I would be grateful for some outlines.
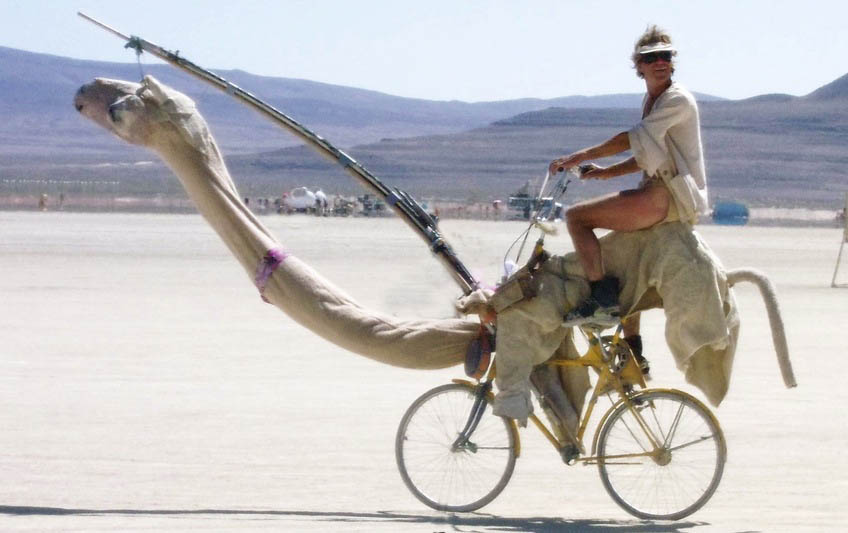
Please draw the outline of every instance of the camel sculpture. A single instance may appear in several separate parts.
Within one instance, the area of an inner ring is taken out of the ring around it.
[[[200,213],[218,234],[255,283],[263,299],[279,308],[299,323],[328,340],[348,350],[384,363],[403,367],[429,369],[449,367],[462,361],[469,343],[477,334],[480,325],[463,319],[428,320],[403,320],[364,309],[343,291],[286,251],[242,201],[227,170],[222,156],[204,121],[189,98],[147,76],[143,84],[112,80],[99,79],[81,88],[75,98],[75,106],[82,114],[130,143],[146,146],[157,152],[178,177]]]
[[[218,148],[203,118],[189,98],[148,76],[140,83],[98,78],[80,88],[73,102],[79,113],[130,143],[146,146],[158,154],[175,173],[203,217],[211,225],[251,277],[264,300],[276,306],[300,324],[344,349],[390,365],[422,369],[449,367],[463,362],[468,345],[480,332],[478,321],[461,319],[402,320],[365,309],[323,277],[285,250],[242,202]],[[795,386],[773,288],[763,275],[749,270],[725,272],[717,258],[691,228],[681,223],[669,223],[641,232],[607,234],[601,241],[607,270],[622,280],[621,304],[631,312],[663,305],[667,314],[666,338],[678,365],[689,381],[699,387],[713,404],[719,404],[727,392],[739,328],[738,315],[730,286],[741,280],[757,283],[767,304],[781,371],[787,386]],[[500,312],[497,318],[498,350],[524,350],[528,355],[527,364],[540,363],[552,356],[575,357],[569,329],[561,326],[563,313],[586,293],[587,287],[574,253],[547,261],[539,277],[539,296]],[[584,370],[563,370],[559,376],[535,376],[534,382],[555,380],[561,384],[574,411],[580,412],[588,383]],[[486,303],[487,294],[473,293],[461,308],[469,313]],[[499,366],[499,374],[512,371]]]

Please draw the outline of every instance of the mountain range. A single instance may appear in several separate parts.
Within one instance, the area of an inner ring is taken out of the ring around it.
[[[420,197],[486,201],[505,197],[527,181],[537,179],[552,158],[601,141],[639,121],[640,93],[471,103],[404,98],[366,90],[293,79],[264,77],[236,70],[216,72],[298,120],[349,153],[387,183],[399,186]],[[77,88],[95,77],[139,79],[143,71],[191,96],[209,123],[243,194],[273,196],[300,184],[348,194],[361,191],[348,176],[271,123],[224,94],[167,65],[84,61],[0,47],[0,194],[20,193],[47,182],[118,183],[109,190],[129,194],[179,194],[179,184],[152,154],[122,142],[78,117],[70,102]],[[803,97],[775,94],[733,101],[698,93],[712,200],[740,200],[753,205],[823,207],[839,207],[848,184],[844,170],[848,161],[848,74]],[[632,184],[636,178],[576,187],[576,199]]]

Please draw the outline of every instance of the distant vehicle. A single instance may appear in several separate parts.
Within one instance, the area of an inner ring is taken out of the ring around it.
[[[526,220],[530,219],[532,213],[538,210],[540,214],[551,215],[551,218],[557,219],[562,217],[562,204],[554,201],[552,197],[546,197],[539,199],[537,194],[531,194],[532,188],[529,180],[514,193],[508,197],[507,206],[511,211],[517,211],[521,213],[520,217]]]
[[[357,201],[362,206],[358,214],[362,216],[376,217],[379,216],[386,216],[388,212],[386,205],[382,200],[370,194],[365,194],[365,195],[357,197]]]
[[[298,187],[283,195],[282,201],[284,205],[288,210],[302,212],[310,212],[314,210],[316,205],[316,195],[306,187]]]
[[[337,195],[333,198],[331,214],[334,216],[350,216],[354,215],[356,206],[355,202],[343,197],[339,195]]]
[[[521,212],[521,218],[529,220],[531,214],[540,206],[540,212],[544,212],[553,209],[553,218],[561,218],[562,214],[562,205],[558,202],[554,202],[552,197],[546,197],[541,199],[541,206],[536,197],[519,195],[509,197],[507,204],[510,210]]]

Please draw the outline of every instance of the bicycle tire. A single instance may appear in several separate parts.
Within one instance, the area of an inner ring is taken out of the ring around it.
[[[604,487],[615,502],[631,515],[644,519],[678,520],[694,513],[707,503],[719,485],[726,460],[726,443],[722,432],[715,418],[704,404],[690,395],[676,390],[648,390],[641,392],[632,398],[643,419],[662,443],[663,453],[653,456],[630,457],[615,459],[610,457],[645,452],[653,448],[626,401],[615,406],[600,431],[597,448],[599,473]]]
[[[395,441],[395,452],[398,469],[406,486],[419,501],[436,510],[454,512],[468,512],[476,510],[489,503],[502,492],[513,474],[516,457],[516,442],[512,427],[506,419],[493,415],[488,400],[480,423],[469,439],[470,445],[459,449],[453,449],[453,445],[468,420],[475,398],[475,387],[462,384],[447,384],[427,391],[410,406],[400,422]]]

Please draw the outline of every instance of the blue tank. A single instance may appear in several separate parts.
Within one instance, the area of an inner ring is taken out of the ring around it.
[[[746,224],[749,218],[749,210],[744,204],[732,202],[721,202],[716,204],[713,209],[712,215],[713,223],[725,225],[742,225]]]

